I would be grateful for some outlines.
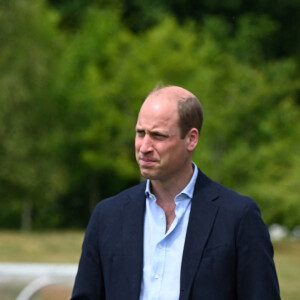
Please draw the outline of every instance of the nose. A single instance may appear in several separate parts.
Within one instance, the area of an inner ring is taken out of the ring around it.
[[[144,153],[148,153],[148,152],[152,151],[152,142],[151,137],[147,134],[146,134],[141,138],[140,139],[140,152]]]

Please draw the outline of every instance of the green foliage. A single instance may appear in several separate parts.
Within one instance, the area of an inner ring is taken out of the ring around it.
[[[60,70],[55,80],[56,92],[57,97],[63,105],[64,109],[61,113],[61,122],[64,134],[64,138],[61,145],[64,150],[62,155],[65,167],[70,175],[70,194],[62,197],[65,204],[71,211],[70,215],[76,215],[76,211],[84,211],[83,222],[80,226],[85,225],[90,212],[99,200],[112,194],[133,182],[138,182],[138,172],[134,163],[133,140],[133,129],[134,123],[130,105],[124,96],[119,94],[118,88],[113,79],[118,70],[117,60],[122,56],[127,44],[131,37],[120,25],[117,12],[111,11],[90,10],[85,17],[84,24],[76,36],[69,38],[68,44],[59,61]],[[77,225],[76,221],[70,219],[70,222]]]
[[[204,15],[201,22],[185,21],[185,10],[178,24],[178,9],[183,3],[175,1],[177,18],[166,12],[170,4],[162,4],[155,7],[155,14],[149,14],[144,20],[147,30],[134,33],[124,25],[124,16],[137,18],[148,7],[148,3],[117,1],[93,1],[89,6],[84,0],[63,5],[56,1],[52,1],[59,9],[63,21],[42,1],[16,1],[0,3],[0,23],[2,30],[0,34],[0,100],[1,104],[0,119],[0,179],[1,211],[9,212],[8,217],[3,215],[1,226],[17,226],[16,218],[20,213],[22,203],[33,206],[33,223],[35,227],[84,227],[90,212],[98,201],[138,182],[140,178],[134,155],[134,128],[138,111],[146,95],[159,82],[184,86],[198,96],[204,107],[204,127],[194,159],[201,169],[216,180],[254,198],[260,204],[266,223],[279,222],[290,227],[300,223],[298,197],[299,167],[299,93],[300,85],[297,61],[292,57],[268,60],[264,50],[273,43],[273,36],[278,29],[278,23],[267,14],[243,14],[232,25],[226,17]],[[66,30],[66,20],[76,22],[76,30]],[[236,9],[241,3],[228,2],[223,9]],[[73,19],[69,17],[80,8],[82,12]],[[136,15],[130,14],[129,7],[135,7]],[[203,1],[203,7],[209,4]]]
[[[270,187],[290,176],[287,168],[294,159],[296,151],[287,158],[285,153],[292,149],[296,150],[298,144],[293,133],[295,126],[299,128],[299,109],[295,102],[298,86],[295,61],[289,60],[276,63],[266,63],[258,69],[245,62],[251,62],[257,58],[257,52],[247,54],[249,59],[239,58],[232,49],[242,49],[246,55],[246,43],[258,48],[262,32],[256,37],[256,23],[253,29],[242,24],[238,40],[230,38],[218,23],[210,23],[200,31],[192,22],[179,26],[172,17],[166,17],[161,23],[143,35],[133,36],[120,28],[110,35],[110,43],[99,41],[101,56],[92,58],[87,63],[91,77],[86,80],[95,84],[88,92],[95,91],[94,100],[90,99],[89,103],[93,103],[95,120],[84,129],[83,139],[86,144],[81,154],[84,163],[95,171],[108,170],[124,177],[138,176],[134,169],[134,156],[130,154],[133,147],[133,134],[134,118],[146,94],[158,81],[182,85],[193,91],[203,102],[205,113],[205,123],[199,150],[195,157],[196,162],[216,180],[251,195],[258,201],[264,212],[264,217],[268,223],[276,221],[285,222],[292,200],[286,202],[286,210],[279,205],[269,208],[270,199],[280,199],[291,191],[282,187],[280,194]],[[296,215],[288,221],[290,226],[297,224],[300,218]],[[281,173],[272,173],[275,165],[281,169]],[[244,32],[254,32],[250,40],[245,39],[248,35]],[[215,36],[219,34],[223,38],[221,44]],[[97,29],[94,33],[93,41],[97,40]],[[101,64],[100,57],[105,59],[106,64]],[[81,76],[81,85],[85,81],[85,76]],[[99,21],[98,13],[95,12],[95,19]],[[90,36],[92,31],[88,30],[85,35]],[[93,18],[89,17],[89,22],[93,23]],[[113,47],[113,52],[105,49]],[[117,70],[117,72],[107,72],[107,70]],[[116,28],[115,22],[110,28]],[[85,93],[84,101],[88,98]],[[95,51],[90,50],[89,55]],[[245,24],[250,24],[246,19]]]
[[[0,180],[3,185],[1,189],[1,212],[8,201],[12,203],[12,211],[20,211],[21,206],[24,205],[24,217],[22,225],[25,229],[31,227],[30,218],[26,218],[26,212],[31,215],[31,206],[36,205],[47,205],[42,203],[47,199],[51,201],[58,191],[63,188],[62,171],[55,158],[52,154],[52,138],[55,121],[53,113],[53,100],[50,95],[51,74],[55,57],[58,52],[59,41],[55,37],[56,33],[55,26],[57,15],[51,11],[40,1],[34,1],[29,6],[27,1],[1,2],[0,11],[0,25],[2,29],[0,33],[0,88],[1,92],[0,97],[1,106],[0,117],[0,137],[1,141],[0,150],[1,155],[0,162]],[[4,187],[8,188],[7,193]]]
[[[269,223],[277,221],[293,227],[299,220],[299,215],[289,216],[288,210],[291,205],[295,210],[297,205],[295,200],[297,196],[295,181],[299,181],[299,169],[295,161],[299,152],[299,142],[297,138],[299,131],[299,108],[295,102],[295,93],[298,87],[297,83],[294,79],[295,64],[291,62],[283,62],[272,66],[268,65],[264,70],[259,71],[233,63],[228,69],[226,65],[220,65],[220,69],[226,72],[227,76],[220,76],[215,84],[218,88],[218,96],[207,97],[204,108],[207,113],[206,122],[204,126],[199,156],[200,165],[207,169],[210,174],[219,181],[242,192],[254,197],[259,203],[266,221]],[[291,173],[296,177],[292,181]],[[213,103],[207,100],[213,99]]]
[[[145,32],[163,19],[165,15],[172,14],[181,25],[189,20],[193,20],[202,26],[208,16],[213,16],[226,20],[227,25],[231,26],[231,36],[234,36],[241,29],[241,23],[247,23],[246,19],[250,16],[251,22],[258,30],[256,34],[264,33],[271,23],[272,27],[275,26],[269,34],[268,38],[261,41],[261,55],[265,58],[280,58],[288,56],[292,56],[299,61],[300,42],[297,38],[300,33],[299,14],[300,6],[300,2],[296,0],[279,1],[267,0],[258,0],[260,1],[246,0],[242,1],[238,0],[219,1],[215,0],[201,0],[203,1],[191,0],[156,1],[150,0],[94,0],[86,1],[82,0],[70,1],[49,0],[61,13],[63,26],[70,31],[75,31],[81,26],[83,18],[87,9],[92,8],[105,9],[118,8],[121,12],[121,17],[122,21],[126,27],[135,32]],[[250,50],[254,45],[248,44]],[[254,32],[250,32],[249,40]],[[255,51],[260,50],[255,47]]]

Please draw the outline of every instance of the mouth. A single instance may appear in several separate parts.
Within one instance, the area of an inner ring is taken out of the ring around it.
[[[157,161],[153,159],[143,158],[139,158],[139,161],[138,159],[140,167],[151,167],[157,163]]]

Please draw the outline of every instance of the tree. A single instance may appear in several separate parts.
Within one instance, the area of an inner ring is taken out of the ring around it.
[[[267,19],[277,26],[265,40],[261,40],[261,45],[263,50],[264,58],[269,59],[278,59],[292,56],[299,61],[300,42],[297,38],[300,33],[299,15],[300,5],[299,1],[294,0],[282,1],[261,0],[257,1],[248,0],[242,1],[192,0],[159,1],[147,0],[142,1],[138,0],[116,0],[110,1],[104,0],[82,1],[84,0],[70,1],[49,0],[55,8],[61,12],[62,18],[62,25],[69,30],[75,31],[80,27],[85,12],[90,8],[107,9],[116,8],[120,10],[123,24],[129,29],[135,32],[144,32],[156,25],[168,14],[174,16],[179,23],[183,24],[187,21],[192,20],[200,26],[202,26],[206,18],[211,16],[223,19],[227,25],[231,27],[230,36],[234,38],[239,31],[241,20],[251,17],[253,24],[262,25],[260,19]],[[263,32],[265,27],[258,26]]]
[[[288,209],[283,210],[281,206],[276,205],[270,210],[270,199],[279,199],[276,191],[269,188],[275,181],[278,186],[293,174],[297,173],[297,166],[292,163],[296,158],[296,149],[299,145],[294,134],[295,127],[299,130],[299,109],[296,102],[297,92],[299,85],[295,60],[284,60],[276,62],[265,62],[258,67],[251,64],[255,61],[255,54],[249,55],[247,59],[237,57],[234,52],[241,48],[246,55],[247,44],[255,47],[260,53],[259,40],[262,36],[247,20],[241,29],[239,38],[233,39],[222,26],[222,20],[214,19],[208,20],[200,30],[192,21],[180,26],[173,17],[168,17],[143,35],[133,35],[123,28],[116,13],[112,12],[94,10],[88,14],[84,25],[62,61],[68,63],[66,81],[59,80],[64,88],[61,93],[69,104],[68,114],[74,121],[74,126],[69,135],[77,146],[75,152],[66,152],[79,169],[72,171],[73,175],[82,172],[82,176],[76,176],[88,186],[95,186],[89,198],[99,200],[106,196],[116,193],[124,187],[138,181],[139,177],[133,153],[133,130],[137,113],[147,93],[159,82],[182,85],[199,96],[204,107],[205,121],[198,151],[194,158],[201,168],[216,180],[256,198],[263,210],[266,223],[280,221],[285,224]],[[279,195],[290,194],[289,206],[295,207],[295,193],[282,188]],[[272,169],[276,164],[282,172],[274,174]],[[296,216],[288,226],[296,225],[299,220]],[[251,39],[247,39],[245,32],[252,32]],[[261,190],[269,191],[267,198]],[[90,200],[92,208],[95,200]],[[291,153],[286,155],[292,149]]]
[[[132,119],[133,115],[130,103],[126,102],[126,97],[118,93],[118,87],[113,80],[119,70],[115,64],[124,54],[121,50],[130,43],[131,36],[120,24],[118,15],[115,11],[89,10],[84,19],[82,27],[75,37],[71,36],[60,60],[60,71],[56,79],[56,96],[65,108],[60,117],[60,122],[63,126],[64,136],[62,158],[70,175],[69,192],[64,195],[62,200],[69,209],[67,219],[69,224],[83,226],[86,222],[96,203],[101,199],[123,188],[133,182],[138,182],[139,178],[134,162],[134,152],[132,146],[133,136],[132,132],[133,124]],[[80,212],[83,217],[79,216],[77,221],[71,217]],[[78,196],[73,195],[75,190]]]
[[[171,15],[159,14],[159,19],[142,29],[133,31],[124,14],[126,2],[112,1],[113,8],[108,8],[106,1],[94,1],[91,7],[85,2],[79,1],[74,4],[84,7],[73,31],[67,28],[63,14],[62,23],[43,1],[18,1],[12,2],[1,2],[0,19],[2,31],[0,35],[0,84],[1,91],[0,100],[3,108],[0,112],[0,137],[3,142],[0,146],[0,194],[5,212],[10,211],[10,219],[18,214],[22,203],[33,206],[34,225],[44,227],[85,226],[91,211],[98,201],[140,181],[140,177],[134,155],[134,128],[138,111],[147,93],[159,82],[184,86],[198,96],[204,107],[204,126],[194,160],[206,173],[219,182],[254,197],[260,203],[266,223],[280,222],[291,227],[299,223],[299,214],[288,215],[298,207],[297,198],[299,134],[299,76],[296,59],[291,58],[266,60],[264,43],[277,29],[275,21],[267,16],[244,15],[233,25],[224,17],[203,15],[201,22],[175,18]],[[9,219],[11,226],[16,226],[15,220]],[[9,220],[2,212],[1,220]],[[104,8],[97,8],[101,2]],[[163,8],[165,3],[155,9]]]
[[[62,170],[53,152],[54,146],[55,111],[51,94],[51,78],[55,69],[55,57],[58,52],[60,43],[56,26],[58,21],[57,16],[54,12],[49,10],[43,1],[30,1],[16,0],[16,1],[0,1],[0,24],[1,28],[0,37],[0,87],[1,91],[0,98],[1,105],[0,120],[0,136],[1,142],[0,151],[1,155],[0,160],[1,205],[5,210],[1,209],[6,216],[2,221],[9,223],[1,225],[10,226],[8,217],[10,209],[13,214],[22,209],[21,229],[30,230],[32,225],[32,214],[37,204],[43,207],[48,205],[63,187]]]
[[[297,93],[299,86],[296,64],[295,60],[284,60],[276,62],[266,62],[259,67],[253,67],[250,60],[240,60],[230,50],[240,46],[242,39],[235,40],[225,35],[221,43],[215,36],[216,28],[211,23],[200,32],[192,22],[179,26],[173,18],[167,19],[143,35],[131,40],[126,52],[115,61],[115,69],[119,71],[109,80],[114,82],[115,93],[120,96],[126,94],[136,114],[145,94],[159,81],[185,86],[199,96],[204,106],[205,116],[204,127],[198,151],[195,155],[195,160],[204,171],[220,182],[254,197],[263,209],[264,218],[268,224],[278,221],[291,227],[300,222],[297,215],[292,221],[288,221],[287,212],[296,208],[296,185],[291,191],[285,183],[280,190],[270,189],[273,184],[279,186],[294,174],[299,173],[298,164],[293,163],[296,159],[299,142],[295,135],[299,132],[299,108],[297,104]],[[285,208],[279,203],[285,195],[290,195]],[[250,45],[257,41],[254,37],[249,41]],[[268,192],[269,197],[259,192],[263,190]],[[275,165],[281,172],[274,173]],[[271,210],[269,203],[275,203]],[[251,28],[243,28],[249,32]]]

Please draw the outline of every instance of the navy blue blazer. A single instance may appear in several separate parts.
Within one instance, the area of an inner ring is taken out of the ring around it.
[[[262,220],[258,206],[249,197],[243,196],[211,180],[199,170],[191,206],[191,210],[184,248],[181,271],[180,288],[180,300],[280,300],[278,282],[273,259],[273,249],[267,228]],[[143,237],[143,229],[145,209],[145,181],[113,197],[101,201],[94,210],[87,228],[81,254],[78,271],[73,290],[72,300],[84,299],[95,300],[103,299],[108,300],[138,300],[143,271]]]

